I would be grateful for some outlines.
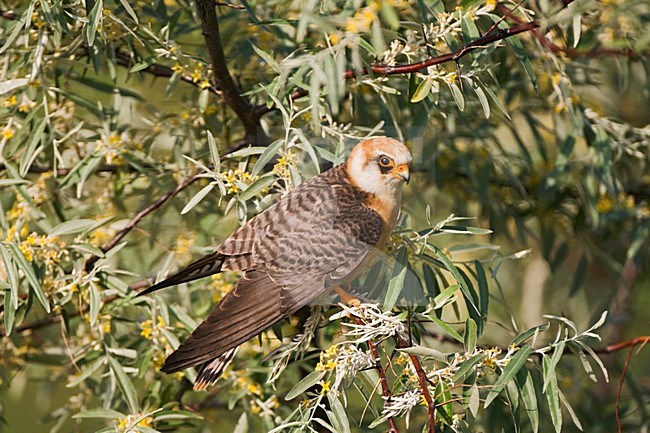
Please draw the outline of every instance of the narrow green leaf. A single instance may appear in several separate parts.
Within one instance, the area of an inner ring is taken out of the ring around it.
[[[249,429],[249,426],[248,422],[247,413],[244,411],[241,416],[240,416],[233,432],[234,433],[247,433]]]
[[[4,304],[6,310],[8,304],[10,305],[12,310],[15,311],[18,307],[18,299],[19,279],[17,270],[14,262],[11,258],[9,252],[3,243],[0,243],[0,252],[4,265],[5,272],[7,273],[9,286],[10,286],[11,296],[12,302],[8,303],[6,298]],[[9,335],[10,331],[6,333]]]
[[[24,86],[28,84],[28,79],[24,78],[16,78],[18,79],[13,79],[0,82],[0,96],[11,91],[19,88]]]
[[[466,374],[472,370],[475,365],[482,360],[486,356],[480,353],[475,355],[461,363],[460,367],[458,369],[454,375],[454,382],[460,381]]]
[[[73,167],[61,182],[59,185],[59,189],[65,189],[75,184],[82,185],[87,177],[99,164],[103,158],[102,156],[97,153],[91,153]]]
[[[282,73],[279,63],[273,57],[272,53],[268,53],[260,48],[253,44],[252,45],[253,50],[278,74]]]
[[[513,379],[518,372],[525,364],[529,355],[533,351],[530,346],[526,345],[519,349],[509,362],[503,369],[503,371],[489,392],[484,404],[486,409],[489,405],[505,387],[508,382]]]
[[[436,401],[436,408],[438,409],[437,413],[442,416],[443,420],[450,426],[453,422],[453,401],[452,396],[447,385],[443,381],[439,381],[435,388],[434,394]]]
[[[545,392],[548,404],[552,422],[555,428],[556,433],[560,433],[562,429],[562,416],[559,399],[559,390],[557,382],[557,378],[554,370],[550,368],[550,362],[548,356],[543,356],[543,364],[544,378],[546,383],[548,376],[548,385]]]
[[[0,179],[0,187],[12,186],[17,185],[21,185],[25,184],[30,183],[28,180],[22,179]]]
[[[581,35],[581,15],[580,13],[576,13],[573,17],[572,21],[573,39],[573,46],[575,49],[579,43]]]
[[[531,81],[536,93],[538,90],[538,83],[533,68],[532,63],[525,49],[523,44],[518,36],[507,38],[506,41],[513,49],[516,55],[523,66],[526,73]],[[500,29],[508,29],[509,24],[496,15],[492,15],[492,18],[497,22]]]
[[[411,347],[396,349],[400,352],[402,352],[435,359],[446,362],[447,358],[445,354],[435,349],[422,346],[413,346]]]
[[[42,117],[30,132],[29,137],[24,146],[25,150],[21,158],[19,169],[20,175],[22,177],[26,176],[31,166],[38,155],[44,148],[44,146],[39,147],[46,125],[46,120]]]
[[[462,292],[468,304],[472,306],[475,311],[476,315],[480,315],[477,307],[473,299],[472,293],[471,293],[466,281],[459,272],[455,265],[451,261],[446,255],[445,253],[438,248],[434,246],[430,246],[436,255],[443,263],[445,267],[454,277],[459,284]]]
[[[165,93],[168,98],[172,96],[177,87],[178,83],[181,81],[182,75],[179,71],[175,71],[170,78],[166,87]]]
[[[158,60],[160,56],[156,55],[152,55],[139,62],[134,65],[129,69],[129,73],[132,73],[137,72],[143,70],[147,68],[153,64]]]
[[[395,264],[393,268],[384,302],[383,309],[384,311],[388,311],[392,309],[396,303],[400,294],[403,289],[408,267],[408,256],[406,246],[401,246],[398,250]]]
[[[486,86],[484,89],[486,93],[490,96],[495,103],[499,109],[506,117],[506,118],[511,119],[507,109],[503,103],[503,101],[494,92],[490,87]]]
[[[537,402],[535,387],[532,376],[528,370],[524,369],[518,374],[519,384],[519,388],[525,410],[530,420],[533,433],[537,433],[539,429],[539,410]]]
[[[463,337],[446,323],[434,316],[426,316],[430,319],[441,328],[449,335],[456,340],[461,343],[463,343]]]
[[[474,265],[476,272],[478,286],[479,292],[479,300],[480,314],[483,319],[486,319],[488,315],[489,303],[489,292],[488,283],[485,271],[479,260],[475,260]]]
[[[137,413],[139,409],[136,390],[132,382],[125,372],[120,363],[114,358],[108,355],[107,356],[108,362],[117,382],[118,386],[122,392],[131,413]]]
[[[89,229],[94,226],[97,222],[96,220],[88,219],[78,219],[64,222],[58,225],[50,232],[49,237],[53,237],[83,232]]]
[[[477,337],[477,326],[475,321],[470,318],[468,318],[465,325],[464,344],[465,351],[469,353],[473,352],[476,347]]]
[[[254,176],[258,175],[261,171],[271,160],[278,152],[283,145],[284,144],[284,140],[277,140],[268,146],[262,153],[258,159],[255,163],[251,171],[251,175]]]
[[[511,341],[510,345],[518,346],[527,340],[534,335],[544,331],[548,330],[550,326],[550,321],[545,323],[534,327],[522,333],[516,337]]]
[[[453,296],[460,286],[457,284],[453,284],[445,289],[441,292],[433,299],[434,309],[438,309],[443,307],[448,304],[448,302]]]
[[[154,421],[179,420],[201,420],[204,418],[196,413],[183,410],[165,410],[157,413],[154,417]]]
[[[10,248],[14,257],[14,261],[20,270],[22,270],[30,286],[33,290],[35,295],[45,310],[49,313],[51,309],[47,298],[43,290],[39,280],[32,266],[26,259],[16,245],[10,244]]]
[[[121,4],[125,9],[127,12],[135,22],[136,24],[140,24],[139,23],[137,16],[135,12],[132,8],[127,0],[119,0]]]
[[[287,394],[285,398],[287,400],[291,400],[299,395],[305,391],[309,388],[317,384],[324,376],[327,373],[325,372],[314,371],[305,377],[292,388]]]
[[[418,86],[411,99],[411,103],[416,103],[421,101],[428,96],[430,92],[432,83],[430,79],[424,79]]]
[[[569,402],[564,395],[560,390],[558,390],[559,396],[561,401],[569,413],[570,416],[573,422],[580,431],[584,431],[584,430],[579,419],[576,414]]]
[[[472,386],[471,391],[469,402],[469,409],[473,416],[475,417],[477,416],[480,405],[480,395],[478,387],[476,385]]]
[[[261,177],[249,185],[239,196],[240,200],[245,201],[249,200],[258,194],[265,189],[269,187],[274,184],[276,180],[275,176],[271,175],[268,175]]]
[[[484,113],[486,119],[490,117],[490,107],[489,102],[485,93],[483,89],[478,84],[474,83],[472,87],[476,94],[478,98]]]
[[[16,20],[10,34],[6,39],[4,44],[0,50],[0,54],[7,50],[14,42],[20,33],[23,28],[29,28],[31,23],[33,13],[36,2],[36,0],[32,0],[29,5],[29,6],[23,13],[18,20]]]
[[[123,418],[126,416],[122,413],[111,409],[92,409],[83,411],[72,416],[73,419],[96,418],[107,419],[114,419]]]
[[[464,111],[465,105],[464,97],[463,96],[462,92],[459,87],[456,83],[450,83],[449,86],[452,92],[452,94],[457,105],[460,111]]]
[[[92,280],[89,284],[90,302],[89,301],[90,306],[89,311],[90,322],[91,326],[95,324],[98,316],[101,305],[101,298],[99,290]]]
[[[101,367],[105,364],[105,357],[101,357],[88,367],[84,368],[81,373],[68,383],[66,385],[67,388],[73,388],[77,386],[84,381],[93,374]]]
[[[3,314],[4,318],[5,335],[10,336],[14,325],[16,308],[14,306],[17,300],[13,294],[11,290],[4,290],[4,310]]]
[[[214,168],[213,171],[218,173],[220,170],[220,158],[217,145],[213,135],[208,129],[207,131],[207,138],[208,146],[213,164]]]
[[[89,46],[93,46],[95,38],[96,38],[97,30],[103,11],[103,0],[96,0],[95,4],[90,12],[86,26],[86,39]]]
[[[549,374],[544,373],[544,379],[542,391],[546,392],[548,386],[551,380],[554,380],[555,372],[556,367],[560,359],[564,352],[566,342],[562,339],[555,348],[552,356],[548,364]]]
[[[328,400],[332,409],[332,413],[333,417],[330,417],[330,421],[337,426],[337,432],[346,433],[350,433],[350,427],[348,417],[342,403],[340,401],[332,392],[328,396]]]
[[[187,213],[194,207],[206,196],[211,192],[215,185],[214,183],[210,183],[204,187],[198,192],[194,195],[182,210],[180,215],[183,215]]]

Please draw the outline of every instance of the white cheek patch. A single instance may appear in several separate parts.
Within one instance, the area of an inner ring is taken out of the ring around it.
[[[353,182],[361,189],[366,192],[377,196],[385,200],[390,199],[394,199],[396,193],[399,188],[400,181],[394,178],[389,174],[383,175],[377,165],[373,161],[368,161],[360,155],[353,155],[348,164],[348,172]]]

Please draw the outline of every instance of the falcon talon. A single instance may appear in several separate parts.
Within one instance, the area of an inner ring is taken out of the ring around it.
[[[215,383],[241,344],[307,305],[318,297],[352,281],[372,262],[388,239],[395,224],[400,210],[402,186],[410,180],[411,154],[404,144],[388,137],[374,137],[360,142],[353,148],[347,161],[304,182],[237,230],[210,254],[203,257],[165,280],[146,289],[137,296],[225,271],[242,271],[242,277],[214,308],[207,318],[165,361],[161,371],[171,373],[195,366],[202,366],[195,385],[197,389],[203,389]],[[348,294],[349,298],[341,297],[343,310],[354,315],[362,305],[359,299]],[[304,233],[310,233],[311,243],[303,243]]]

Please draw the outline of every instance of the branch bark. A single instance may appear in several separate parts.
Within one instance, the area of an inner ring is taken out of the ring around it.
[[[268,143],[268,139],[261,126],[259,113],[246,97],[242,95],[242,92],[233,78],[227,65],[219,29],[219,23],[216,12],[216,4],[214,0],[196,0],[197,13],[200,19],[205,40],[211,60],[215,80],[219,87],[225,102],[235,113],[243,124],[245,132],[245,141],[249,143],[264,144]]]
[[[368,344],[375,362],[375,368],[377,371],[380,378],[380,383],[382,390],[382,395],[385,399],[385,403],[389,401],[392,395],[387,380],[385,371],[381,363],[379,352],[376,343],[372,339],[368,340]],[[394,420],[391,416],[389,419],[388,417],[389,427],[389,433],[399,433]],[[363,325],[363,321],[358,317],[353,316],[353,318],[358,325]]]

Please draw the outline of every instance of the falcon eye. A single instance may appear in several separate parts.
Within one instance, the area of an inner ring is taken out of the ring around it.
[[[383,167],[388,167],[392,165],[392,159],[387,156],[381,156],[379,160],[379,164]]]

